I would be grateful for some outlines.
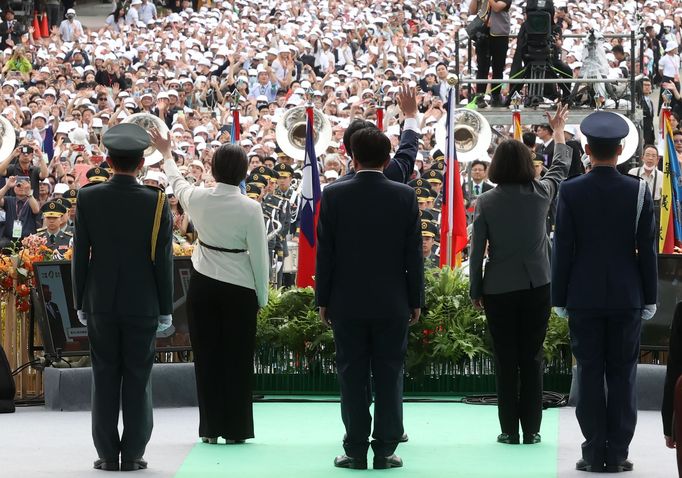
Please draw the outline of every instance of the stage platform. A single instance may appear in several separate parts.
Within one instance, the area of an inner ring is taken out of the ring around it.
[[[255,403],[256,438],[243,445],[208,445],[197,443],[198,412],[196,408],[169,408],[155,410],[155,428],[145,456],[150,468],[137,474],[144,477],[175,478],[304,478],[366,476],[400,478],[584,478],[589,475],[574,470],[574,464],[579,457],[582,438],[572,408],[554,409],[545,412],[542,429],[543,442],[538,445],[502,445],[495,442],[498,431],[496,407],[445,403],[406,403],[405,408],[405,426],[411,440],[396,450],[404,458],[405,468],[385,471],[359,471],[335,469],[332,465],[333,456],[342,453],[341,440],[343,432],[338,403],[268,403]],[[0,415],[0,476],[11,478],[27,476],[34,478],[80,478],[110,476],[90,468],[96,457],[90,436],[90,416],[88,412],[53,412],[41,407],[19,408],[16,414]],[[640,411],[638,427],[631,449],[635,470],[627,477],[670,478],[676,476],[674,452],[665,448],[662,435],[660,413]]]

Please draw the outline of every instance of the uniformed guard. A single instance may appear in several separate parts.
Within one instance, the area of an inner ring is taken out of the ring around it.
[[[273,202],[277,204],[278,210],[278,219],[282,225],[278,234],[282,249],[282,266],[285,258],[289,256],[288,240],[289,242],[292,232],[292,206],[290,201],[293,191],[290,186],[294,172],[293,168],[287,164],[283,163],[277,163],[274,168],[274,172],[277,176],[277,186],[272,194]],[[278,287],[285,286],[291,286],[294,282],[293,274],[287,274],[286,285],[284,275],[281,265],[277,272],[277,283]]]
[[[54,252],[57,252],[63,255],[69,248],[72,237],[72,232],[66,232],[61,229],[61,219],[67,213],[67,209],[62,203],[55,200],[50,200],[41,207],[41,211],[43,215],[43,223],[45,227],[37,230],[37,235],[47,240],[46,246]]]
[[[420,210],[426,210],[430,209],[433,205],[433,200],[430,189],[426,188],[416,187],[415,192],[417,199],[418,205]]]
[[[110,173],[104,168],[99,166],[90,169],[86,172],[86,176],[90,184],[91,183],[97,183],[104,182],[108,181],[110,177]]]
[[[418,178],[408,182],[407,185],[413,188],[417,188],[418,187],[431,189],[432,187],[430,182],[423,178]]]
[[[74,189],[70,189],[65,193],[62,198],[69,202],[65,205],[68,207],[68,214],[66,224],[69,232],[73,233],[73,227],[75,223],[78,190]]]
[[[440,259],[433,251],[436,244],[436,237],[438,234],[438,228],[436,224],[431,221],[422,218],[421,222],[422,238],[422,249],[424,260],[424,268],[438,268]]]
[[[129,471],[147,468],[143,455],[152,432],[151,371],[154,360],[156,332],[170,327],[173,306],[172,218],[164,193],[138,184],[136,176],[144,165],[143,151],[151,144],[148,132],[134,124],[119,124],[109,129],[103,136],[103,144],[107,148],[114,174],[108,182],[82,188],[79,192],[72,269],[74,301],[80,321],[87,325],[92,365],[92,435],[99,458],[94,465],[96,469]],[[119,411],[123,410],[123,436],[118,436]]]
[[[246,195],[257,202],[261,203],[268,245],[268,252],[270,259],[270,282],[275,283],[276,279],[275,271],[278,258],[277,251],[278,240],[277,236],[278,232],[278,224],[268,212],[265,205],[263,205],[263,190],[259,183],[248,183],[246,186]]]
[[[442,189],[444,178],[443,172],[437,169],[432,168],[424,174],[424,178],[431,184],[431,188],[436,194],[436,196],[433,203],[433,207],[440,209],[442,205]]]
[[[554,240],[552,251],[552,304],[560,316],[569,318],[572,351],[577,361],[578,396],[576,413],[585,441],[582,445],[582,458],[575,464],[578,470],[596,472],[618,472],[631,470],[634,466],[628,459],[628,448],[634,433],[637,416],[635,380],[639,354],[641,321],[651,318],[656,311],[657,281],[656,234],[652,199],[646,183],[637,178],[619,174],[615,167],[629,128],[625,121],[614,113],[599,111],[588,116],[581,124],[581,130],[587,139],[586,151],[593,165],[592,172],[564,181],[559,191]]]

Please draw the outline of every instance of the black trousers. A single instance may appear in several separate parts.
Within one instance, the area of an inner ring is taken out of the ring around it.
[[[212,279],[193,270],[191,276],[187,299],[188,309],[188,322],[193,351],[200,416],[199,435],[203,437],[222,437],[233,440],[242,440],[254,437],[252,394],[253,363],[258,305],[256,294],[254,290]]]
[[[550,285],[500,294],[484,295],[485,312],[493,341],[496,369],[496,383],[498,399],[498,413],[502,434],[519,435],[519,422],[524,434],[539,433],[542,417],[543,347],[551,307],[550,298]]]
[[[493,78],[502,78],[503,76],[509,43],[509,36],[499,36],[481,35],[475,44],[475,48],[477,60],[477,79],[487,79],[490,68],[492,67],[492,74]],[[488,84],[476,84],[476,90],[477,94],[484,94]],[[491,84],[492,91],[491,94],[494,97],[500,97],[500,88],[494,89],[500,84]]]
[[[375,321],[367,320],[331,320],[336,348],[336,361],[341,393],[341,405],[342,419],[346,429],[344,444],[345,453],[349,456],[362,458],[366,456],[369,445],[368,439],[372,430],[372,418],[369,411],[371,400],[370,370],[373,378],[375,410],[372,447],[375,456],[390,456],[395,450],[403,433],[402,393],[403,389],[403,365],[407,346],[408,316],[403,319]]]
[[[143,457],[146,446],[151,436],[153,425],[151,386],[151,372],[154,360],[156,329],[158,325],[158,317],[123,316],[113,314],[103,315],[94,314],[88,317],[88,334],[90,346],[93,377],[92,388],[92,433],[95,447],[100,458],[106,461],[118,461],[120,455],[121,461],[132,461]],[[123,415],[123,432],[120,438],[118,430],[119,412],[122,408]]]
[[[636,391],[635,387],[637,362],[639,354],[641,323],[641,310],[568,310],[572,351],[576,359],[579,394],[576,409],[576,415],[585,440],[582,446],[583,459],[592,464],[598,465],[604,463],[611,465],[619,464],[627,458],[629,445],[633,437],[637,419]]]

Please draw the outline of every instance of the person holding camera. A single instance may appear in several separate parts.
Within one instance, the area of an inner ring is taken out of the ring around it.
[[[492,66],[492,78],[502,78],[504,71],[509,43],[510,25],[509,11],[511,6],[512,0],[476,0],[471,2],[469,9],[470,16],[478,12],[479,17],[485,18],[483,30],[474,38],[477,64],[477,79],[487,79]],[[492,106],[504,106],[501,97],[501,84],[491,84]],[[486,84],[476,84],[477,102],[478,107],[488,106],[483,98],[487,88]]]
[[[36,198],[38,197],[39,183],[49,175],[46,163],[42,158],[42,154],[35,141],[31,142],[24,140],[4,161],[0,162],[0,176],[5,177],[26,177]],[[10,187],[9,194],[13,193]]]

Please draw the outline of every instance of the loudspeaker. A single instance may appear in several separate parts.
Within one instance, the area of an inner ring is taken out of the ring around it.
[[[0,413],[11,413],[15,412],[15,407],[14,400],[16,389],[7,357],[1,345],[0,348]]]

